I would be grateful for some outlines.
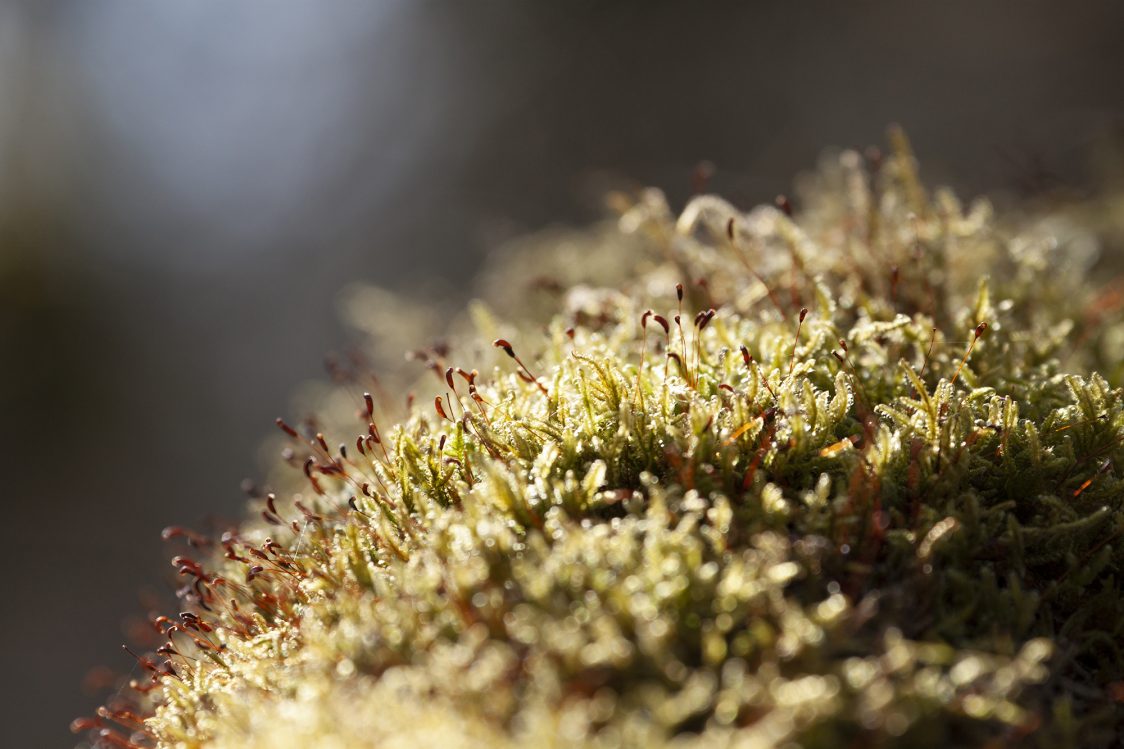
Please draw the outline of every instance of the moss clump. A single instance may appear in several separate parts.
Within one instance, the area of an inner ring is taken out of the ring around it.
[[[289,493],[256,506],[263,519],[229,531],[199,558],[178,557],[185,613],[154,622],[168,644],[141,658],[155,685],[128,710],[111,704],[96,722],[107,740],[166,747],[519,747],[998,746],[1109,746],[1124,738],[1124,394],[1121,390],[1120,318],[1088,276],[1089,260],[1031,226],[1004,226],[983,202],[966,209],[948,192],[925,193],[903,138],[895,132],[893,155],[873,162],[847,151],[832,158],[804,187],[797,216],[771,206],[743,214],[715,197],[696,198],[677,219],[654,191],[622,205],[619,223],[590,242],[601,255],[533,255],[509,264],[501,275],[510,287],[557,264],[564,296],[545,317],[529,295],[498,315],[476,306],[473,325],[419,354],[438,376],[420,385],[421,404],[402,415],[352,386],[349,412],[331,431],[349,435],[346,449],[287,425],[287,461],[305,470]]]

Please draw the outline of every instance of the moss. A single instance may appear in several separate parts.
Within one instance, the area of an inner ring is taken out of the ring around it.
[[[170,644],[141,658],[153,677],[126,714],[112,704],[97,722],[107,740],[168,747],[505,746],[655,747],[1113,745],[1124,737],[1124,472],[1124,409],[1119,352],[1121,322],[1083,258],[1031,225],[1005,225],[982,201],[966,208],[946,191],[926,193],[902,135],[884,160],[836,153],[803,186],[795,217],[783,204],[742,213],[716,197],[698,197],[676,218],[656,192],[616,198],[620,220],[575,245],[517,256],[493,276],[492,288],[538,287],[453,325],[447,342],[417,352],[437,377],[418,385],[418,405],[400,414],[388,398],[355,396],[371,382],[360,368],[328,402],[347,398],[351,410],[330,423],[348,447],[285,424],[288,462],[305,470],[283,495],[255,501],[262,521],[246,521],[196,559],[179,558],[185,614],[154,623]],[[560,293],[544,304],[544,286]]]

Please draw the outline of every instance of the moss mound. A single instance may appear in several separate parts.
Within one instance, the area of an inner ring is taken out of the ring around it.
[[[94,728],[104,743],[166,747],[568,747],[1109,746],[1124,741],[1124,406],[1120,316],[1077,243],[1049,236],[1034,222],[998,222],[985,202],[966,208],[947,192],[926,193],[900,133],[889,157],[836,153],[802,187],[795,216],[786,201],[744,214],[716,197],[697,197],[677,219],[655,191],[617,200],[620,220],[575,246],[519,256],[505,265],[493,287],[538,287],[495,311],[475,306],[472,325],[455,321],[447,341],[416,353],[436,375],[418,385],[418,405],[402,414],[357,367],[332,398],[349,402],[345,417],[285,430],[287,462],[304,470],[288,491],[256,501],[254,519],[214,540],[169,528],[200,549],[174,560],[184,580],[182,614],[153,620],[163,646],[139,657],[152,676],[77,728]],[[336,449],[318,429],[347,440]]]

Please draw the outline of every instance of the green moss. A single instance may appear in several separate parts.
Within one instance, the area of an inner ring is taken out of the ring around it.
[[[894,154],[873,167],[851,151],[836,155],[805,185],[795,219],[772,207],[743,214],[714,196],[695,199],[677,219],[653,191],[621,204],[620,221],[577,246],[524,255],[504,264],[493,289],[549,274],[565,291],[548,304],[531,292],[474,310],[475,329],[454,324],[448,343],[421,352],[437,376],[418,386],[420,405],[399,416],[387,405],[346,396],[353,411],[333,422],[350,447],[345,456],[318,439],[290,438],[291,461],[308,475],[257,521],[228,534],[199,570],[183,562],[190,584],[166,666],[154,659],[159,687],[140,700],[149,716],[134,742],[163,746],[521,746],[830,747],[869,743],[886,746],[1109,746],[1124,738],[1124,473],[1124,425],[1119,312],[1088,314],[1099,293],[1086,260],[1036,229],[998,223],[984,202],[966,209],[948,192],[926,195],[903,137],[894,133]]]

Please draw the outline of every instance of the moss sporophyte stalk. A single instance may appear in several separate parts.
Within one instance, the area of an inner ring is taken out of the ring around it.
[[[253,490],[253,515],[216,538],[173,527],[164,535],[187,547],[172,561],[182,578],[180,612],[152,618],[153,641],[132,648],[143,672],[93,717],[74,724],[88,742],[117,747],[577,747],[1118,746],[1124,739],[1124,336],[1118,283],[1089,273],[1094,258],[1033,219],[996,219],[985,201],[964,206],[950,192],[924,189],[903,136],[893,132],[888,156],[836,153],[788,199],[744,213],[716,196],[696,196],[677,217],[657,191],[612,196],[616,220],[499,261],[484,284],[486,301],[451,317],[441,341],[411,352],[426,368],[411,395],[376,380],[361,360],[336,365],[318,417],[280,421],[283,456],[270,494]],[[352,308],[352,316],[383,341],[386,322]]]

